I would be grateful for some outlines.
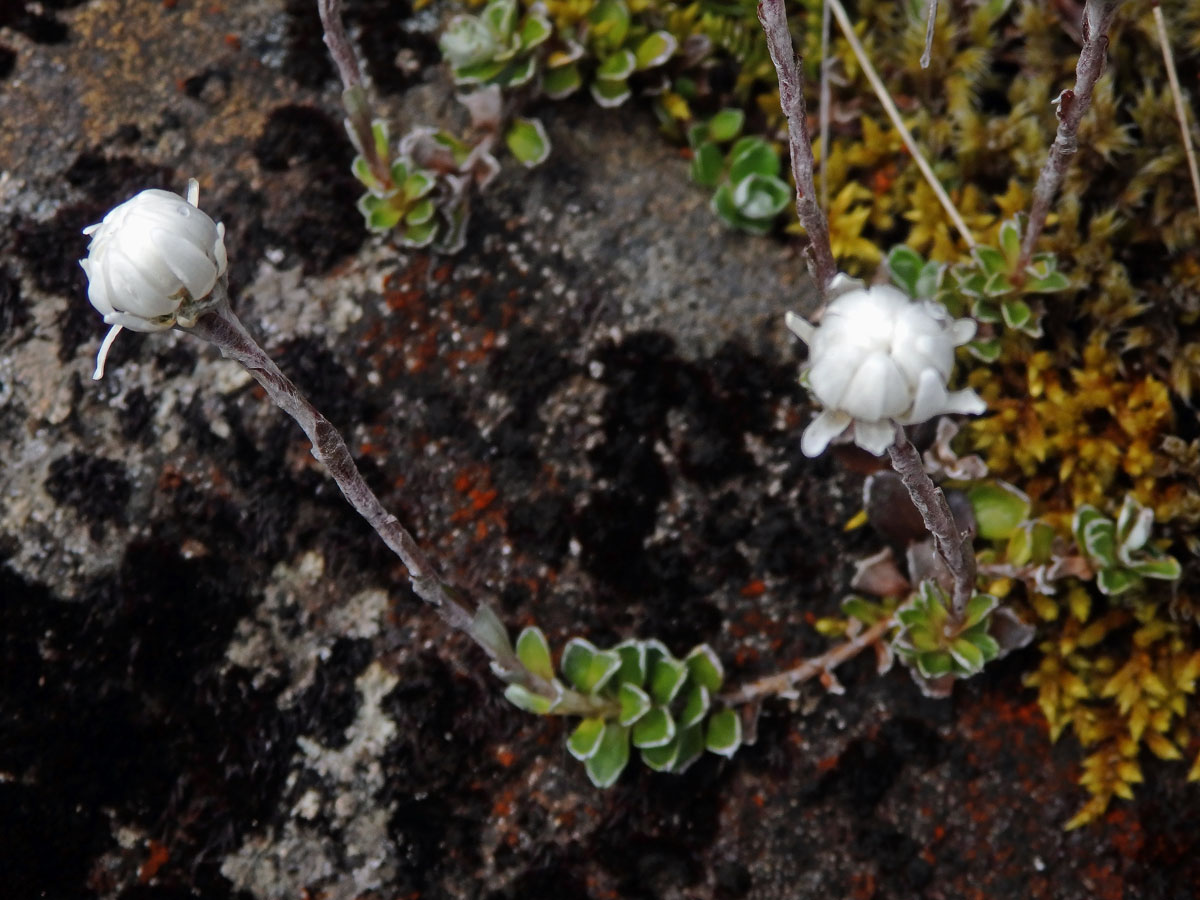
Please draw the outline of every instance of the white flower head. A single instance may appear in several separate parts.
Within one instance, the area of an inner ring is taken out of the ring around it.
[[[874,455],[882,455],[894,441],[896,425],[917,424],[946,413],[981,414],[987,406],[973,390],[948,391],[947,384],[953,368],[955,348],[973,339],[976,323],[969,319],[953,320],[942,305],[930,300],[915,301],[893,286],[853,287],[845,276],[837,276],[832,289],[844,291],[830,302],[818,327],[789,312],[787,326],[810,346],[806,375],[807,386],[825,408],[802,433],[802,452],[809,457],[820,455],[832,441],[853,426],[853,442]]]
[[[85,228],[83,234],[91,236],[87,258],[79,261],[88,278],[88,299],[112,327],[105,339],[97,358],[96,378],[102,378],[105,356],[122,327],[146,333],[169,329],[178,322],[188,326],[179,307],[187,300],[199,300],[210,294],[227,267],[223,227],[197,208],[198,188],[196,180],[190,180],[187,199],[162,189],[145,190],[111,210],[100,223]]]

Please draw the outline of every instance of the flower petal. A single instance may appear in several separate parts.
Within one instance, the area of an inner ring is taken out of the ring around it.
[[[815,330],[814,326],[802,317],[789,311],[785,315],[785,322],[788,329],[800,339],[806,343],[811,345],[812,341],[812,337]]]
[[[819,455],[826,449],[830,442],[844,431],[851,422],[851,417],[842,411],[827,409],[821,412],[808,426],[803,433],[801,443],[801,449],[804,455],[811,458]]]
[[[874,455],[880,456],[895,442],[895,424],[889,420],[877,421],[868,421],[854,420],[854,443],[861,448]]]

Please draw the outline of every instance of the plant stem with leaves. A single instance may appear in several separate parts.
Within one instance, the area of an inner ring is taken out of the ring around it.
[[[1058,125],[1055,139],[1035,187],[1027,227],[1022,243],[1016,274],[1020,278],[1031,260],[1037,240],[1043,230],[1050,206],[1062,183],[1070,158],[1078,149],[1077,134],[1080,123],[1090,106],[1094,87],[1104,70],[1109,42],[1107,33],[1122,0],[1087,0],[1084,8],[1081,29],[1083,44],[1076,68],[1076,82],[1074,88],[1063,91],[1057,102]]]
[[[933,536],[936,549],[953,575],[952,612],[956,619],[961,619],[975,590],[976,560],[968,538],[960,530],[941,489],[934,484],[925,470],[921,457],[901,427],[896,427],[896,441],[887,449],[893,466],[909,493],[927,529]]]
[[[810,270],[823,297],[837,271],[831,247],[827,221],[817,202],[813,173],[814,159],[808,127],[803,78],[793,46],[783,0],[761,0],[758,6],[758,18],[765,32],[770,55],[776,70],[780,89],[780,104],[788,125],[790,157],[796,188],[796,206],[798,217],[809,238],[808,261]]]

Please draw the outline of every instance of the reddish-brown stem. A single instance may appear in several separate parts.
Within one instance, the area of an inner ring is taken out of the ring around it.
[[[788,125],[791,166],[796,186],[796,208],[799,219],[809,238],[808,259],[810,272],[823,296],[837,271],[831,247],[827,221],[817,202],[814,180],[814,157],[808,128],[803,77],[794,48],[782,0],[761,0],[758,6],[758,17],[766,35],[769,52],[777,73],[780,90],[780,104]]]
[[[1073,89],[1066,90],[1059,96],[1057,115],[1059,122],[1055,139],[1034,190],[1032,202],[1015,277],[1020,281],[1032,257],[1036,243],[1044,227],[1050,207],[1061,185],[1071,157],[1078,150],[1077,135],[1080,122],[1090,106],[1094,87],[1104,70],[1108,45],[1108,31],[1121,0],[1086,0],[1081,27],[1083,43],[1076,70],[1076,82]]]
[[[740,705],[770,696],[790,694],[798,686],[835,668],[881,640],[895,623],[894,618],[890,616],[877,622],[859,634],[821,655],[805,661],[795,668],[759,679],[723,696],[722,701],[730,705]]]

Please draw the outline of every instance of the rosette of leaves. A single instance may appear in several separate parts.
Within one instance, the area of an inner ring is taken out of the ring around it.
[[[541,5],[534,4],[523,16],[519,15],[517,0],[490,0],[479,15],[460,14],[450,20],[438,43],[444,59],[451,65],[456,85],[491,84],[509,88],[527,84],[538,72],[537,48],[551,36],[554,30]]]
[[[1181,566],[1177,560],[1149,542],[1154,519],[1153,510],[1144,507],[1131,495],[1127,494],[1115,521],[1105,516],[1093,506],[1085,503],[1076,510],[1072,523],[1072,531],[1079,546],[1096,569],[1096,585],[1105,595],[1116,596],[1143,587],[1144,579],[1175,580],[1181,576]]]
[[[561,679],[555,675],[549,645],[541,629],[527,626],[516,639],[516,653],[524,666],[553,687],[555,697],[538,696],[519,684],[510,684],[504,696],[517,707],[542,715],[569,714],[583,704],[571,699],[582,697],[592,708],[567,738],[568,752],[584,764],[590,780],[599,788],[614,784],[636,749],[645,764],[655,771],[681,773],[706,750],[730,758],[742,742],[741,721],[735,710],[720,705],[716,698],[724,680],[723,669],[713,650],[702,643],[681,659],[675,658],[659,640],[627,640],[610,649],[600,649],[582,638],[572,638],[565,646],[560,659]]]
[[[896,611],[896,617],[902,627],[893,642],[893,649],[906,664],[914,668],[924,679],[963,678],[978,674],[986,664],[1000,655],[1001,645],[989,632],[993,612],[998,606],[998,598],[987,594],[977,593],[969,600],[961,622],[956,622],[951,610],[949,596],[934,581],[927,579],[921,583],[912,597]]]
[[[710,206],[720,219],[729,227],[761,235],[769,233],[774,226],[776,218],[792,200],[791,188],[780,176],[781,158],[773,145],[756,135],[738,138],[726,154],[721,147],[738,136],[744,123],[741,110],[727,109],[716,114],[709,122],[696,125],[689,132],[689,142],[694,153],[691,170],[693,180],[705,187],[716,187]]]
[[[353,175],[368,189],[356,203],[369,229],[375,232],[399,231],[401,243],[411,247],[425,247],[434,242],[441,224],[436,218],[437,206],[433,193],[437,185],[437,173],[414,166],[411,161],[403,158],[391,160],[388,181],[382,182],[373,174],[363,155],[359,153],[352,162]],[[379,158],[389,160],[390,156],[386,123],[377,119],[372,125],[372,132]]]

